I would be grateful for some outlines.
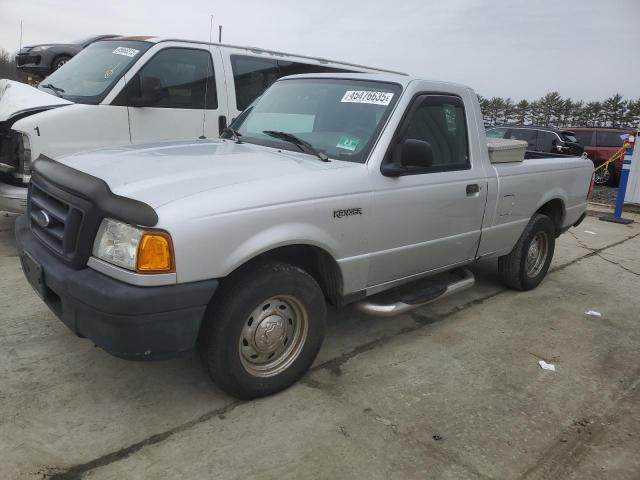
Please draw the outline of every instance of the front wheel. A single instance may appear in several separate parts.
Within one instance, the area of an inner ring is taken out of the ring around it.
[[[67,56],[59,56],[54,59],[54,60],[52,64],[52,71],[56,71],[69,61],[71,57]]]
[[[255,267],[239,271],[223,281],[209,308],[199,343],[201,358],[212,379],[226,393],[241,399],[249,399],[269,395],[287,388],[304,375],[316,357],[324,337],[326,308],[322,291],[315,280],[307,273],[295,266],[278,262],[270,262]]]
[[[523,291],[532,289],[538,286],[547,274],[555,249],[555,231],[553,223],[548,216],[536,213],[532,217],[515,246],[509,254],[498,258],[498,269],[504,283],[511,288]]]

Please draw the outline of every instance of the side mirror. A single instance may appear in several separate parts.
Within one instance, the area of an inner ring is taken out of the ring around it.
[[[411,171],[411,168],[424,169],[433,166],[433,154],[431,144],[428,142],[416,139],[406,139],[396,146],[394,157],[396,162],[386,162],[382,164],[381,171],[384,176],[395,177],[400,176]]]
[[[134,107],[146,107],[155,105],[160,98],[160,78],[146,76],[141,78],[138,74],[131,81],[131,88],[128,92],[128,105]]]
[[[428,168],[433,165],[433,156],[431,144],[428,142],[416,139],[406,139],[401,143],[400,164],[406,168],[411,167]]]

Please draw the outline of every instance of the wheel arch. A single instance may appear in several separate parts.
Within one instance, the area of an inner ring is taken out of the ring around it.
[[[309,243],[294,243],[278,246],[257,252],[233,270],[231,274],[240,270],[250,269],[256,264],[268,261],[279,261],[296,266],[306,272],[314,278],[322,290],[327,300],[333,305],[339,305],[343,290],[343,277],[341,269],[337,261],[325,248]]]
[[[539,213],[548,216],[552,220],[557,236],[561,233],[566,212],[566,208],[564,200],[557,196],[547,200],[537,209],[535,213]]]

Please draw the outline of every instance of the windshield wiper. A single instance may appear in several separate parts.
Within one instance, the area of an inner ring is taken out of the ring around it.
[[[230,127],[225,127],[222,131],[220,136],[225,139],[230,138],[222,135],[228,134],[233,141],[236,143],[242,143],[242,142],[239,137],[243,135],[241,134],[234,129]]]
[[[46,83],[48,84],[40,85],[44,88],[47,88],[53,91],[58,97],[62,98],[62,93],[65,93],[65,90],[61,88],[55,86],[50,83]]]
[[[280,139],[296,145],[302,152],[315,155],[323,162],[328,162],[329,160],[327,155],[317,150],[309,143],[290,133],[280,131],[266,130],[262,132],[262,133],[272,137]]]

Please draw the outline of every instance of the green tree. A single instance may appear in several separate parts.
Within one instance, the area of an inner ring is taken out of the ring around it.
[[[525,99],[519,101],[515,106],[515,110],[514,114],[515,120],[518,124],[524,125],[530,121],[530,103]]]
[[[516,107],[514,103],[511,98],[507,98],[502,101],[502,110],[501,114],[500,123],[504,124],[513,122],[515,119]]]
[[[627,112],[628,102],[624,100],[622,95],[618,93],[606,99],[602,104],[603,115],[602,116],[602,122],[607,126],[617,127],[622,125],[625,121]]]
[[[488,121],[489,125],[493,126],[499,123],[499,119],[503,116],[504,104],[504,100],[499,97],[492,97],[487,103],[487,113]]]

